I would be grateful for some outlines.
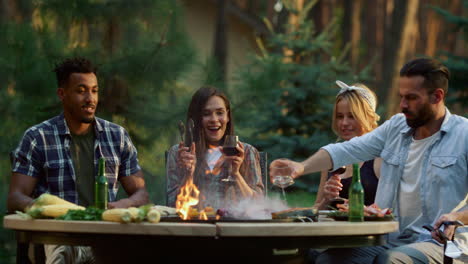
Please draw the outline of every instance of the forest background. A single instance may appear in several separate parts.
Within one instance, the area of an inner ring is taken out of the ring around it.
[[[269,161],[280,156],[298,160],[306,158],[321,146],[337,140],[331,129],[332,106],[338,89],[333,82],[338,79],[348,83],[363,82],[378,94],[378,112],[383,122],[398,111],[397,70],[409,59],[425,56],[437,58],[444,62],[452,72],[447,104],[453,113],[468,116],[468,53],[466,49],[468,33],[468,0],[462,0],[236,0],[135,0],[34,0],[0,0],[0,211],[6,212],[6,199],[10,178],[9,154],[15,147],[27,128],[60,113],[61,105],[56,95],[56,81],[52,69],[56,63],[67,57],[80,56],[91,58],[99,67],[100,100],[97,115],[124,126],[129,132],[137,148],[152,202],[165,204],[165,178],[164,151],[177,142],[177,122],[185,118],[188,103],[194,91],[204,84],[213,85],[225,91],[231,100],[237,133],[241,140],[269,153]],[[305,176],[287,191],[290,206],[311,206],[318,183],[317,175]],[[15,251],[14,233],[3,228],[0,234],[0,263],[13,263]]]

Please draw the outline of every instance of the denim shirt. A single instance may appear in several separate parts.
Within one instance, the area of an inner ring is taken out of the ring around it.
[[[422,204],[422,218],[428,224],[433,224],[443,214],[449,213],[466,198],[468,191],[468,119],[452,114],[446,108],[446,114],[440,130],[441,132],[438,137],[428,149],[424,156],[420,188],[420,192]],[[405,215],[399,215],[398,196],[399,185],[404,169],[414,130],[407,125],[404,114],[397,114],[373,131],[360,137],[356,137],[344,143],[332,144],[322,147],[331,155],[334,170],[341,166],[378,157],[382,158],[381,174],[375,201],[381,208],[393,208],[397,220]],[[405,234],[413,240],[423,240],[430,237],[429,232],[422,234],[414,234],[409,230],[404,230],[400,229],[400,234]]]
[[[33,194],[34,198],[46,192],[56,195],[68,201],[78,204],[78,195],[76,189],[76,177],[70,151],[71,135],[63,114],[54,117],[28,129],[25,133],[17,148],[13,152],[13,171],[39,179]],[[105,174],[108,182],[109,194],[109,201],[115,201],[118,189],[118,180],[122,177],[134,174],[141,169],[138,163],[137,152],[126,130],[118,125],[96,117],[94,123],[95,134],[94,149],[94,176],[96,176],[99,157],[106,157]]]

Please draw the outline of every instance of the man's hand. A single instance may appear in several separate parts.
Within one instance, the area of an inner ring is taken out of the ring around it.
[[[133,202],[129,199],[127,198],[126,198],[113,202],[109,202],[108,205],[108,209],[121,208],[128,208],[133,206]]]
[[[437,230],[442,226],[443,222],[448,221],[454,221],[459,220],[458,217],[458,213],[456,212],[452,212],[454,213],[445,214],[440,217],[435,223],[433,227],[434,227],[435,231],[432,231],[431,234],[432,238],[436,240],[440,243],[444,243],[443,238],[438,235]],[[455,233],[455,231],[456,225],[450,225],[445,227],[443,232],[448,239],[452,240]]]
[[[278,175],[278,168],[282,167],[287,166],[291,168],[291,173],[290,175],[293,179],[298,177],[302,175],[304,171],[304,165],[301,163],[286,159],[279,159],[275,160],[271,163],[269,168],[270,172],[270,179],[272,183],[275,175]],[[281,175],[284,176],[289,176],[287,175]]]

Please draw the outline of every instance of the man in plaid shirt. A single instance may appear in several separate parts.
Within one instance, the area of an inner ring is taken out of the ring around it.
[[[89,60],[82,58],[74,58],[65,60],[55,68],[58,84],[57,93],[63,105],[63,113],[28,129],[25,133],[17,148],[12,152],[12,175],[7,203],[9,211],[24,210],[33,202],[33,198],[45,192],[51,193],[71,202],[85,206],[94,205],[94,186],[97,169],[98,159],[103,156],[106,161],[105,175],[107,179],[109,188],[109,208],[124,208],[146,204],[149,200],[142,172],[138,162],[136,149],[132,143],[126,130],[117,124],[95,117],[95,112],[98,102],[98,83],[96,75],[96,69]],[[129,197],[116,201],[118,182],[122,185]]]

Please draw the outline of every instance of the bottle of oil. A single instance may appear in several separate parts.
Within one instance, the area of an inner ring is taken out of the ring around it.
[[[361,183],[360,172],[359,164],[353,164],[353,170],[352,183],[349,190],[349,222],[360,222],[364,221],[364,191],[363,187]]]
[[[105,159],[106,158],[102,157],[99,159],[98,168],[98,174],[96,178],[95,185],[95,207],[101,209],[107,209],[108,199],[108,184],[107,179],[105,176]]]

